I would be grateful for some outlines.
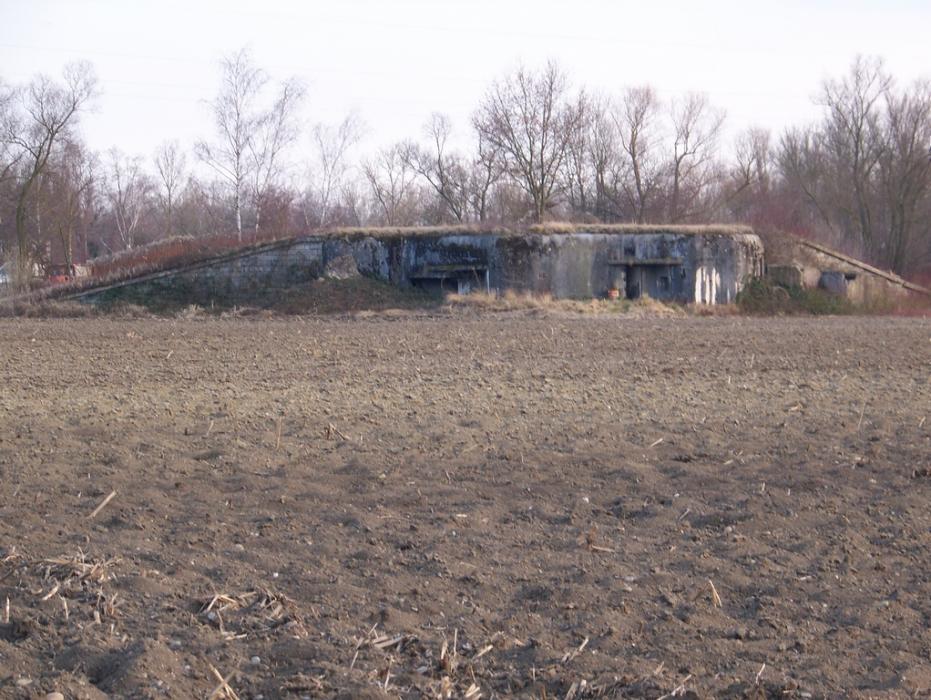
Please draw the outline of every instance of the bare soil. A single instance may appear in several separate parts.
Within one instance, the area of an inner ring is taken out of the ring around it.
[[[35,698],[56,690],[68,697],[208,698],[394,697],[913,697],[931,693],[931,320],[856,317],[808,319],[571,317],[537,312],[494,314],[456,311],[349,318],[14,319],[0,323],[0,698]]]

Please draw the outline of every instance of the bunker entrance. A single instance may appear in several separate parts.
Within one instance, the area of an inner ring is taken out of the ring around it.
[[[673,297],[676,293],[680,280],[684,277],[683,260],[679,258],[638,258],[624,255],[611,258],[608,263],[618,271],[613,275],[618,289],[623,289],[626,298],[633,300],[646,295],[660,299]]]
[[[628,266],[626,274],[626,287],[625,294],[628,299],[636,299],[641,298],[643,286],[643,268],[638,266]]]
[[[467,294],[478,291],[490,291],[488,268],[484,266],[472,265],[436,265],[425,266],[413,272],[410,276],[411,284],[415,287],[437,296],[441,296],[448,293]]]

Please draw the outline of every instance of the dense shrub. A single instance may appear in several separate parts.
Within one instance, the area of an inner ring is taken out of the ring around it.
[[[827,315],[848,314],[857,311],[856,307],[844,297],[818,289],[808,289],[796,286],[782,286],[764,278],[755,278],[748,281],[744,288],[737,296],[737,303],[742,312],[754,314],[798,314]]]

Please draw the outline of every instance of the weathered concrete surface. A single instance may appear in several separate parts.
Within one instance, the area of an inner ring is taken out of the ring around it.
[[[74,295],[90,303],[128,302],[152,306],[197,303],[261,303],[281,290],[317,278],[334,261],[351,257],[360,273],[403,286],[458,292],[515,290],[549,294],[556,298],[588,298],[605,296],[612,287],[631,299],[645,295],[662,300],[711,304],[732,303],[746,279],[763,273],[763,247],[760,239],[747,229],[680,229],[672,228],[627,233],[597,232],[499,234],[470,232],[390,234],[377,232],[303,237],[264,245],[173,270],[147,275]]]
[[[812,241],[790,236],[785,236],[767,251],[768,276],[776,283],[809,288],[819,288],[845,297],[856,304],[876,304],[914,294],[928,296],[931,292],[890,272],[881,270],[861,261]]]
[[[323,256],[353,255],[361,272],[400,284],[463,292],[479,289],[500,292],[508,289],[550,294],[556,298],[587,298],[603,296],[614,286],[624,296],[637,297],[645,294],[657,299],[712,304],[733,302],[746,278],[763,274],[763,245],[753,233],[678,233],[671,231],[652,233],[589,233],[582,231],[569,234],[526,234],[520,235],[458,234],[382,239],[372,236],[359,239],[325,239]]]
[[[191,304],[208,305],[213,302],[230,303],[260,302],[283,290],[319,277],[323,271],[322,244],[318,238],[299,238],[271,243],[213,258],[178,268],[145,275],[72,295],[76,299],[94,304],[129,303],[155,307]]]

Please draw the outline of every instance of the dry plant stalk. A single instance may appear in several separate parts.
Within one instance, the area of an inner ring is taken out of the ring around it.
[[[712,602],[714,606],[719,608],[722,607],[722,601],[715,586],[713,582],[709,578],[708,582],[711,588]]]
[[[229,684],[229,682],[236,674],[235,670],[225,678],[220,673],[213,665],[208,662],[206,662],[212,674],[219,682],[219,684],[208,697],[208,700],[214,700],[215,698],[224,697],[233,700],[239,700],[238,696]]]
[[[494,647],[491,643],[481,649],[472,659],[473,663],[482,657],[493,649]]]
[[[585,542],[587,547],[590,551],[606,553],[614,553],[615,550],[607,547],[601,546],[595,544],[597,532],[597,525],[593,525],[589,531],[585,535]]]
[[[80,550],[72,559],[60,558],[51,558],[35,562],[45,568],[44,578],[49,579],[53,574],[59,579],[73,579],[76,583],[85,580],[101,583],[110,579],[108,568],[119,562],[118,558],[101,561],[88,562],[84,553]]]
[[[657,700],[665,700],[668,698],[678,697],[684,695],[688,681],[692,678],[692,674],[688,674],[683,680],[680,684],[669,693],[663,695]]]
[[[303,638],[308,635],[302,616],[293,610],[293,602],[283,595],[259,588],[239,594],[231,595],[223,593],[216,593],[203,603],[198,614],[209,617],[210,613],[216,615],[215,620],[221,633],[227,640],[242,639],[248,635],[241,628],[239,632],[229,631],[224,624],[223,613],[242,610],[244,614],[252,614],[257,618],[260,625],[258,631],[266,631],[280,627],[290,629],[295,638]],[[254,623],[247,631],[257,631]]]
[[[388,635],[385,635],[371,641],[370,643],[372,647],[381,650],[389,649],[395,646],[400,646],[408,636],[403,634],[392,637]]]
[[[564,664],[572,660],[581,655],[584,650],[587,646],[590,640],[586,636],[577,649],[571,651],[566,653],[562,658],[562,663]]]
[[[447,640],[444,639],[440,654],[440,665],[446,673],[452,675],[455,671],[458,665],[458,654],[457,650],[458,642],[458,627],[454,631],[454,637],[452,645],[452,650],[450,651]]]
[[[329,423],[326,427],[324,431],[326,439],[333,439],[334,435],[338,437],[344,441],[348,441],[349,439],[346,435],[339,431],[333,423]]]
[[[59,591],[60,587],[60,583],[56,582],[50,591],[44,596],[40,600],[44,602],[48,600],[52,597]]]
[[[92,519],[98,515],[101,511],[117,494],[116,490],[112,490],[104,499],[94,510],[88,517],[88,519]]]
[[[763,663],[760,669],[757,673],[756,675],[754,684],[759,686],[761,679],[761,678],[766,668],[766,663]]]

